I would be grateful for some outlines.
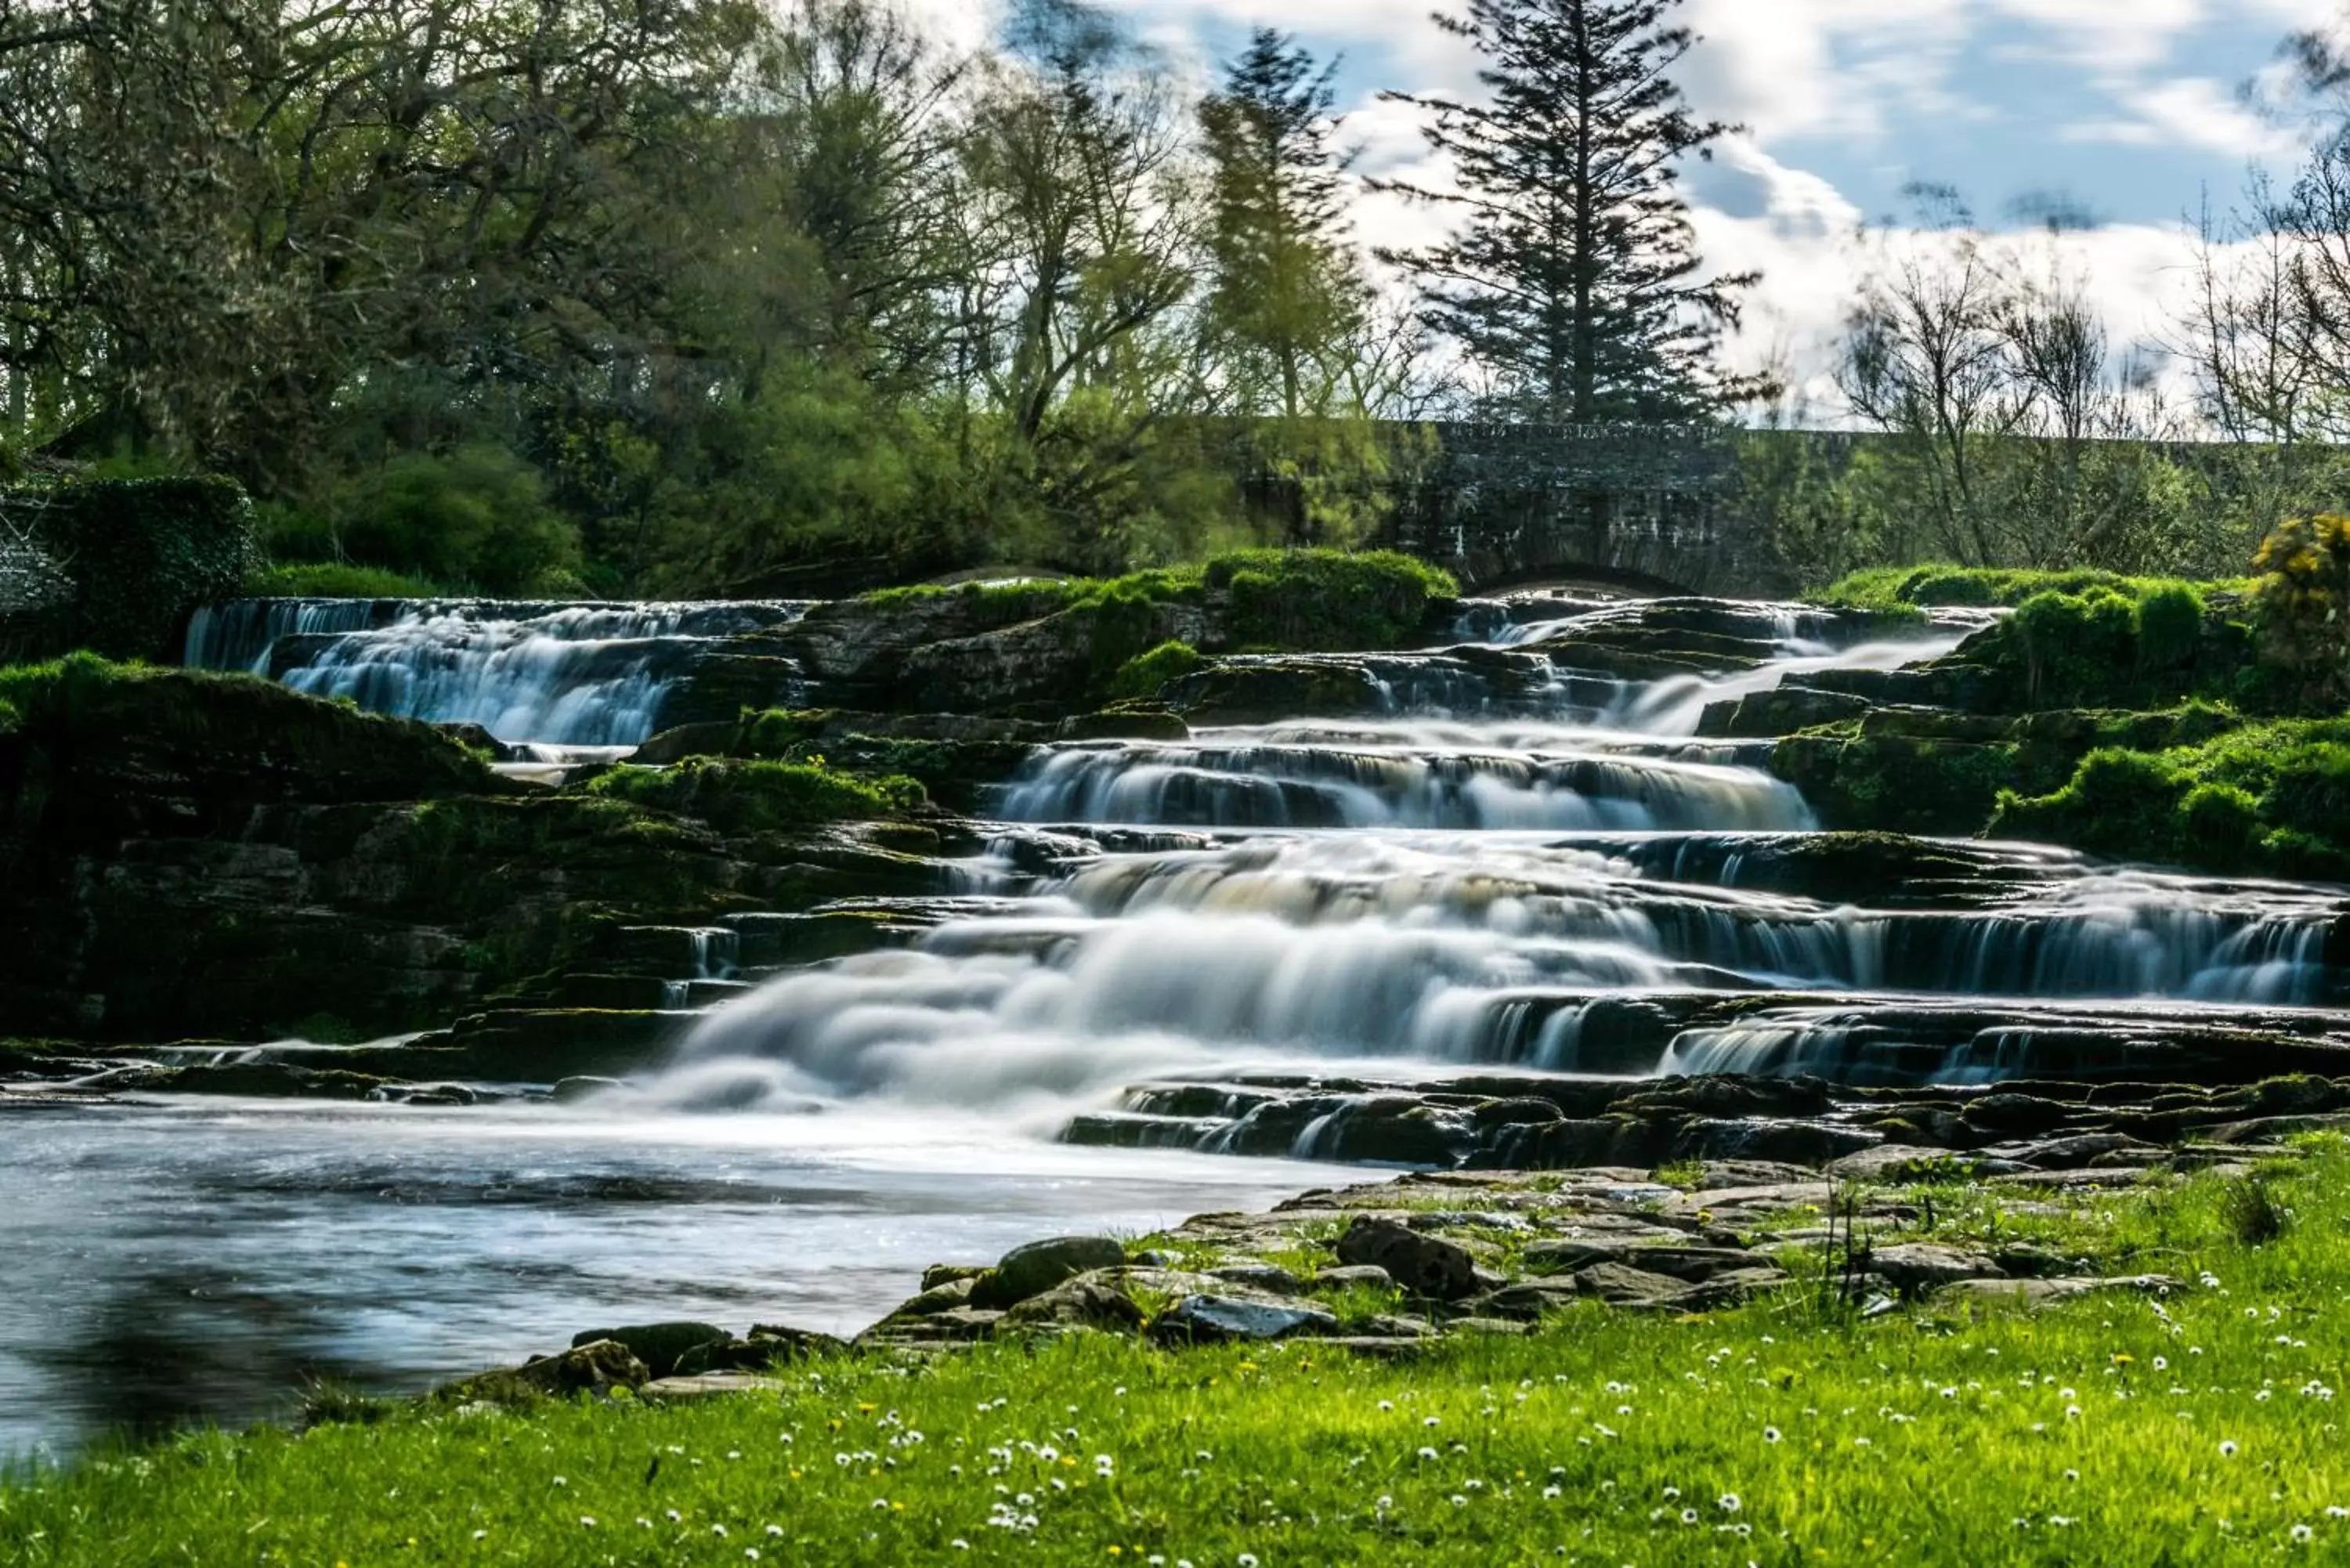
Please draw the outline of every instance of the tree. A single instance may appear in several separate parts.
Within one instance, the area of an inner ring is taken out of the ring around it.
[[[1836,380],[1853,413],[1893,440],[1870,471],[1897,515],[1909,548],[1970,565],[2051,566],[2091,564],[2128,570],[2177,564],[2178,520],[2187,507],[2186,475],[2154,443],[2174,432],[2143,362],[2116,353],[2087,297],[2085,281],[2064,268],[2053,245],[2043,254],[1987,239],[1953,191],[1929,186],[1912,188],[1925,208],[1914,238],[1886,237],[1849,320]]]
[[[1311,55],[1273,28],[1259,28],[1245,53],[1229,67],[1222,90],[1202,101],[1199,115],[1210,171],[1211,218],[1207,234],[1208,275],[1203,314],[1227,408],[1249,415],[1277,414],[1288,420],[1329,412],[1346,392],[1345,362],[1368,315],[1368,287],[1346,237],[1340,157],[1331,144],[1334,63],[1318,70]]]
[[[1453,338],[1492,383],[1494,401],[1509,413],[1556,423],[1700,420],[1768,392],[1763,379],[1727,372],[1718,364],[1721,335],[1739,320],[1739,296],[1757,275],[1705,276],[1678,183],[1678,165],[1734,129],[1694,118],[1669,74],[1696,42],[1691,32],[1665,22],[1680,0],[1468,0],[1465,18],[1439,14],[1437,24],[1476,47],[1491,103],[1388,94],[1433,116],[1423,135],[1451,162],[1457,190],[1388,182],[1384,186],[1460,219],[1456,237],[1422,249],[1381,254],[1419,276],[1430,326]]]
[[[1124,559],[1149,522],[1157,498],[1134,483],[1159,431],[1197,381],[1191,342],[1174,327],[1196,285],[1200,205],[1179,118],[1156,65],[1106,16],[1073,0],[1030,0],[1014,15],[1012,56],[994,62],[962,131],[957,209],[966,227],[958,287],[969,380],[994,419],[994,470],[1012,488],[993,501],[1042,511],[1053,544],[1076,564],[1098,566]]]

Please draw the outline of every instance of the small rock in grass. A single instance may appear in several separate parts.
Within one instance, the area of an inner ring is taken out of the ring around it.
[[[1468,1251],[1454,1243],[1413,1231],[1395,1221],[1366,1216],[1357,1219],[1337,1242],[1336,1252],[1342,1264],[1376,1266],[1385,1271],[1409,1293],[1431,1300],[1458,1301],[1475,1293],[1479,1288],[1476,1265]]]

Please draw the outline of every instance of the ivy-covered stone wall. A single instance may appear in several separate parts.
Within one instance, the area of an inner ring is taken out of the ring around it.
[[[39,659],[82,648],[115,658],[164,662],[177,659],[187,620],[199,605],[233,597],[260,558],[252,505],[240,487],[226,479],[200,477],[82,482],[0,489],[0,659]]]

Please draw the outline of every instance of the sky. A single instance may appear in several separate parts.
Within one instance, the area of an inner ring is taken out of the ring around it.
[[[2116,344],[2158,341],[2192,282],[2194,222],[2206,202],[2224,214],[2256,166],[2287,178],[2303,152],[2305,132],[2247,104],[2245,89],[2276,78],[2279,44],[2290,32],[2350,20],[2350,0],[1683,0],[1679,16],[1701,36],[1679,75],[1697,111],[1742,127],[1685,181],[1707,264],[1763,272],[1732,356],[1786,368],[1807,401],[1798,413],[1833,421],[1832,346],[1871,251],[1856,238],[1864,224],[1889,224],[1896,245],[1913,210],[1904,187],[1919,181],[1956,186],[1986,227],[2031,232],[2031,206],[2054,200],[2090,222],[2061,240],[2062,265],[2085,275]],[[1276,26],[1341,63],[1342,140],[1358,150],[1357,173],[1436,178],[1409,108],[1378,100],[1381,88],[1457,94],[1475,91],[1473,56],[1430,21],[1430,0],[1100,0],[1163,49],[1171,67],[1205,82],[1257,25]],[[1394,199],[1367,194],[1357,203],[1357,230],[1370,244],[1425,239],[1430,216]],[[970,29],[983,12],[964,0],[920,0],[951,29]]]

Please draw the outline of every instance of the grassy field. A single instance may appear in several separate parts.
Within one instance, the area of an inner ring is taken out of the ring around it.
[[[899,1365],[858,1357],[796,1368],[782,1390],[683,1406],[549,1404],[519,1412],[407,1407],[371,1423],[190,1437],[0,1485],[0,1561],[11,1564],[602,1564],[1078,1563],[1274,1568],[1304,1563],[2190,1563],[2350,1556],[2350,1463],[2337,1397],[2350,1345],[2350,1158],[2336,1145],[2272,1180],[2280,1236],[2248,1245],[2244,1184],[2207,1178],[2088,1199],[2059,1220],[2043,1204],[1942,1188],[1937,1226],[1943,1239],[2032,1236],[2178,1276],[2175,1293],[2097,1295],[2045,1311],[1930,1306],[1860,1322],[1823,1306],[1808,1290],[1708,1318],[1641,1319],[1578,1307],[1529,1337],[1466,1337],[1408,1362],[1370,1361],[1326,1345],[1166,1353],[1097,1334]]]

